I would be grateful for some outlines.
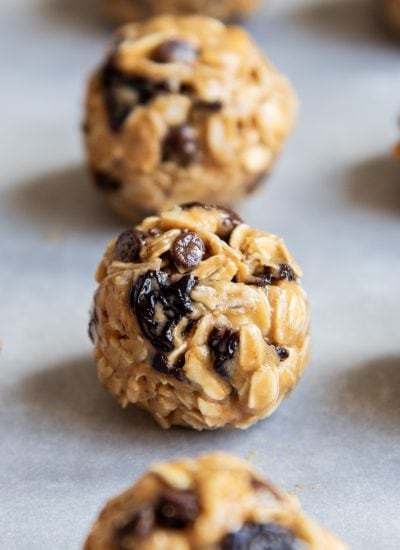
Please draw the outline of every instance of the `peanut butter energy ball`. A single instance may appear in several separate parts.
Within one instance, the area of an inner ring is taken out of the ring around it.
[[[301,271],[279,237],[245,225],[236,214],[222,207],[192,203],[164,212],[158,217],[150,217],[134,228],[123,233],[109,245],[97,272],[98,289],[95,294],[93,311],[89,329],[95,344],[99,380],[118,400],[123,407],[133,402],[151,412],[161,426],[184,425],[200,430],[224,427],[246,427],[271,414],[297,383],[307,362],[309,351],[309,316],[307,300],[299,282]]]
[[[314,521],[305,515],[296,499],[283,493],[263,478],[245,462],[231,455],[216,453],[193,459],[186,459],[155,465],[132,487],[107,503],[94,525],[85,545],[85,550],[305,550],[346,550],[345,545]]]
[[[294,122],[296,101],[288,81],[269,63],[244,30],[238,27],[228,27],[214,19],[199,16],[179,17],[163,16],[144,23],[123,27],[117,34],[106,60],[90,79],[87,95],[84,129],[89,166],[95,183],[114,209],[132,219],[157,212],[161,209],[189,201],[218,202],[225,205],[233,203],[256,187],[271,168]]]
[[[228,19],[244,17],[250,14],[256,7],[259,3],[259,0],[105,0],[106,8],[109,15],[115,20],[122,23],[146,19],[153,16],[167,13],[173,15],[201,14],[222,19]]]

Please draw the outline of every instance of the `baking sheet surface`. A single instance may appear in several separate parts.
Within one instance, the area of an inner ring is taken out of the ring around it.
[[[10,549],[78,549],[105,499],[125,489],[153,461],[219,449],[245,456],[275,482],[300,497],[304,509],[342,536],[354,550],[400,548],[400,288],[400,168],[387,154],[397,136],[396,122],[400,109],[400,48],[384,38],[373,24],[368,1],[271,1],[246,25],[279,68],[291,77],[302,104],[297,128],[267,185],[260,193],[241,204],[238,210],[250,224],[282,235],[305,271],[304,283],[312,306],[313,358],[299,387],[271,418],[246,431],[199,433],[181,429],[161,431],[147,415],[133,408],[123,412],[97,383],[86,328],[94,282],[93,273],[106,243],[122,229],[122,223],[102,207],[86,181],[79,131],[84,76],[99,61],[110,29],[101,25],[89,2],[2,0],[0,10],[1,75],[0,280],[0,336],[4,346],[0,358],[0,547]]]

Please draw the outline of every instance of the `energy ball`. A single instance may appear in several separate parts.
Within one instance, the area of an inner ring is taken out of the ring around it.
[[[146,19],[153,16],[167,13],[173,15],[201,14],[221,19],[228,19],[245,17],[251,13],[259,3],[259,0],[146,0],[105,0],[106,4],[106,9],[110,16],[116,21],[122,23]]]
[[[242,460],[228,454],[216,453],[193,459],[186,459],[154,465],[133,487],[108,502],[101,512],[85,544],[84,550],[298,550],[302,549],[327,550],[345,550],[346,546],[334,536],[304,514],[296,499],[280,491]]]
[[[98,288],[95,295],[89,331],[95,344],[95,356],[100,381],[118,400],[123,407],[133,402],[149,411],[164,429],[174,425],[189,426],[199,430],[226,427],[244,428],[271,414],[299,380],[309,355],[309,311],[305,294],[299,283],[301,272],[282,240],[275,235],[251,228],[229,209],[210,205],[191,203],[162,213],[157,217],[148,217],[139,225],[123,233],[109,245],[97,272]]]
[[[386,26],[392,33],[396,35],[400,38],[400,0],[376,0],[377,7],[380,16]]]
[[[183,17],[162,16],[143,23],[123,27],[117,34],[106,60],[90,79],[87,94],[84,130],[89,166],[96,186],[119,213],[134,220],[184,202],[194,201],[213,202],[229,205],[256,188],[271,167],[291,129],[295,117],[296,101],[289,83],[265,58],[245,30],[234,26],[228,27],[214,19],[199,16]]]

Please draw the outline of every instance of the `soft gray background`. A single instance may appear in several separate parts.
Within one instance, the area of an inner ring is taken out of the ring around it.
[[[94,288],[93,273],[105,245],[123,226],[103,208],[85,180],[79,131],[84,77],[102,54],[110,28],[102,26],[85,0],[43,1],[0,0],[0,50],[0,167],[0,336],[4,344],[0,360],[0,547],[6,549],[78,549],[104,500],[127,487],[152,461],[221,448],[248,457],[277,483],[301,497],[304,508],[340,534],[355,549],[398,549],[400,545],[400,254],[400,169],[387,153],[397,137],[396,120],[400,110],[400,49],[385,39],[375,27],[368,2],[334,0],[322,2],[273,0],[247,25],[276,64],[291,77],[302,101],[298,127],[267,187],[238,208],[251,224],[283,235],[303,267],[312,308],[314,357],[298,389],[272,418],[244,432],[197,433],[181,429],[162,432],[147,415],[134,409],[122,411],[97,383],[86,331],[89,305]]]

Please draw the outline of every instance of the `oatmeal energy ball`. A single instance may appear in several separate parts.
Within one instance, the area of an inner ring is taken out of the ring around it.
[[[187,459],[155,465],[130,489],[108,502],[94,525],[85,545],[85,550],[293,550],[307,549],[322,550],[346,550],[345,545],[303,513],[296,499],[283,493],[265,480],[245,462],[230,455],[217,453],[194,459]]]
[[[200,16],[180,17],[163,16],[141,24],[124,26],[117,34],[105,62],[93,75],[88,86],[84,128],[88,161],[95,184],[115,210],[132,219],[181,203],[195,200],[229,205],[255,188],[270,169],[292,127],[296,109],[296,101],[288,81],[269,63],[244,30],[238,27],[227,27],[217,20]]]
[[[167,13],[173,15],[201,14],[222,19],[228,19],[247,16],[259,4],[259,0],[146,0],[105,0],[107,11],[112,18],[118,22],[124,23],[133,21],[142,20],[154,16]]]
[[[400,38],[400,0],[376,0],[377,7],[379,11],[381,17],[388,28]]]
[[[148,217],[137,227],[123,233],[109,245],[97,272],[97,288],[89,330],[94,341],[99,379],[124,407],[130,403],[135,403],[150,411],[161,426],[184,425],[199,429],[213,429],[226,426],[244,428],[271,414],[297,383],[307,362],[309,351],[308,325],[309,321],[307,298],[299,283],[301,272],[280,238],[268,233],[256,230],[243,223],[237,215],[221,207],[194,203],[177,207],[156,217]]]

